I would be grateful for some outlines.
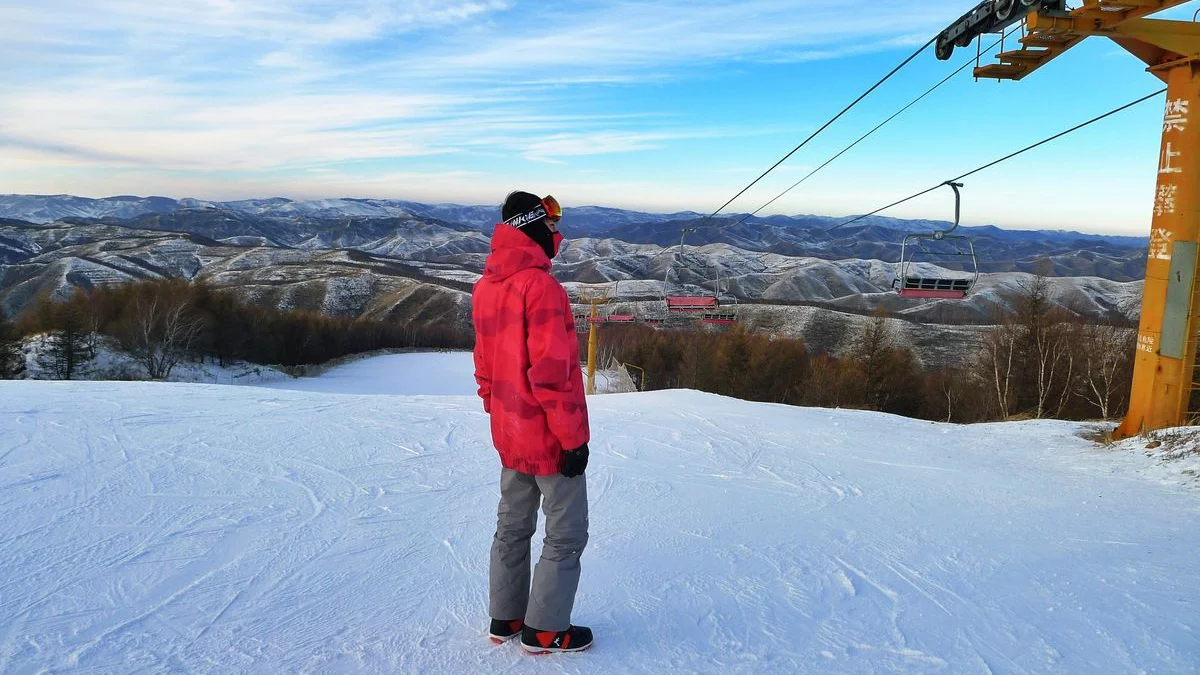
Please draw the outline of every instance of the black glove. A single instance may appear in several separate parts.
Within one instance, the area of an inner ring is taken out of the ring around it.
[[[560,464],[560,472],[564,477],[571,478],[583,474],[587,466],[589,454],[588,444],[584,443],[583,445],[576,449],[564,452]]]

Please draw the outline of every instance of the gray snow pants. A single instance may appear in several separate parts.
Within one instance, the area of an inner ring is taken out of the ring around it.
[[[501,474],[497,527],[491,551],[490,566],[490,617],[504,620],[524,618],[526,625],[545,631],[559,631],[568,629],[580,574],[580,557],[588,541],[588,506],[585,474],[570,479],[558,474],[537,477],[504,468]],[[539,501],[546,517],[544,546],[530,585],[531,538],[535,534]]]

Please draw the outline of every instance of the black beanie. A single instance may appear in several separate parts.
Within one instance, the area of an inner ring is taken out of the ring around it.
[[[554,257],[554,252],[553,234],[547,226],[541,198],[531,193],[520,191],[514,191],[507,196],[502,207],[502,220],[516,227],[542,248],[549,259]],[[521,221],[517,217],[537,211],[541,210],[543,216],[517,225]]]

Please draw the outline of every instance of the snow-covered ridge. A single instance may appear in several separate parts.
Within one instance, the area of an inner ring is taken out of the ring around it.
[[[126,219],[150,213],[170,213],[179,207],[179,201],[164,197],[144,197],[123,196],[95,199],[66,195],[0,195],[0,218],[8,218],[42,224],[68,218],[101,218],[110,217]]]
[[[499,207],[428,204],[400,200],[336,199],[297,201],[279,198],[219,202],[128,197],[92,200],[69,196],[0,195],[0,217],[44,224],[66,217],[97,218],[141,228],[184,231],[219,240],[244,241],[246,237],[260,237],[265,244],[314,248],[347,247],[392,255],[387,238],[402,233],[406,240],[390,246],[399,253],[432,247],[423,245],[433,231],[488,235],[499,216]],[[944,229],[948,223],[925,220],[906,220],[873,216],[851,227],[830,229],[844,220],[826,216],[778,216],[741,218],[738,214],[725,214],[711,221],[696,213],[657,214],[595,206],[566,207],[562,226],[569,239],[614,240],[676,248],[685,229],[687,245],[722,244],[747,251],[836,260],[898,260],[901,239],[908,233]],[[1047,230],[1018,232],[986,226],[961,229],[974,237],[982,272],[997,272],[1047,270],[1051,276],[1096,276],[1117,281],[1139,281],[1144,275],[1147,238]],[[371,230],[375,234],[355,236],[356,230]]]
[[[185,384],[0,381],[0,672],[439,673],[931,673],[1193,673],[1200,652],[1193,626],[1200,590],[1200,494],[1178,467],[1144,455],[1144,439],[1102,449],[1079,436],[1089,425],[1048,421],[950,426],[861,411],[792,408],[681,391],[591,397],[590,533],[573,620],[596,630],[596,647],[584,654],[533,660],[512,644],[495,647],[485,639],[487,570],[499,468],[479,400],[469,395],[430,395],[429,382],[470,384],[470,354],[435,365],[418,355],[359,364],[353,374],[306,382],[309,391]]]
[[[300,216],[323,218],[361,217],[367,218],[425,217],[487,229],[499,220],[500,205],[425,204],[406,200],[355,198],[296,200],[281,197],[230,201],[215,201],[186,198],[120,196],[103,198],[89,198],[70,195],[36,195],[0,194],[0,217],[42,224],[69,217],[131,219],[144,214],[164,214],[179,210],[222,209],[255,216],[284,218]],[[655,213],[601,206],[566,206],[565,217],[573,226],[589,234],[637,226],[698,220],[706,216],[696,212]],[[1018,240],[1094,240],[1129,246],[1145,246],[1147,237],[1095,234],[1056,230],[1006,230],[993,226],[963,228],[980,235],[991,234]],[[823,230],[843,222],[845,217],[809,215],[751,217],[740,213],[727,213],[722,218],[738,220],[745,216],[749,227],[796,227]],[[905,232],[923,232],[946,227],[944,221],[873,216],[864,220],[864,224]],[[679,237],[678,227],[671,230],[672,237]]]
[[[130,219],[149,214],[166,214],[182,210],[226,210],[253,216],[283,218],[297,217],[330,218],[356,217],[367,218],[399,218],[425,216],[480,226],[495,222],[499,207],[466,206],[443,204],[430,205],[400,200],[342,198],[338,199],[296,200],[276,198],[224,201],[213,201],[188,198],[178,200],[164,197],[114,197],[94,199],[67,195],[0,195],[0,218],[8,218],[41,224],[55,222],[64,218],[100,219],[105,218]]]

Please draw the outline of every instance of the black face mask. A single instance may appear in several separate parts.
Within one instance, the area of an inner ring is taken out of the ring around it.
[[[560,233],[551,231],[544,218],[537,221],[526,225],[520,228],[529,238],[539,245],[549,258],[553,259],[557,253],[563,237]]]

